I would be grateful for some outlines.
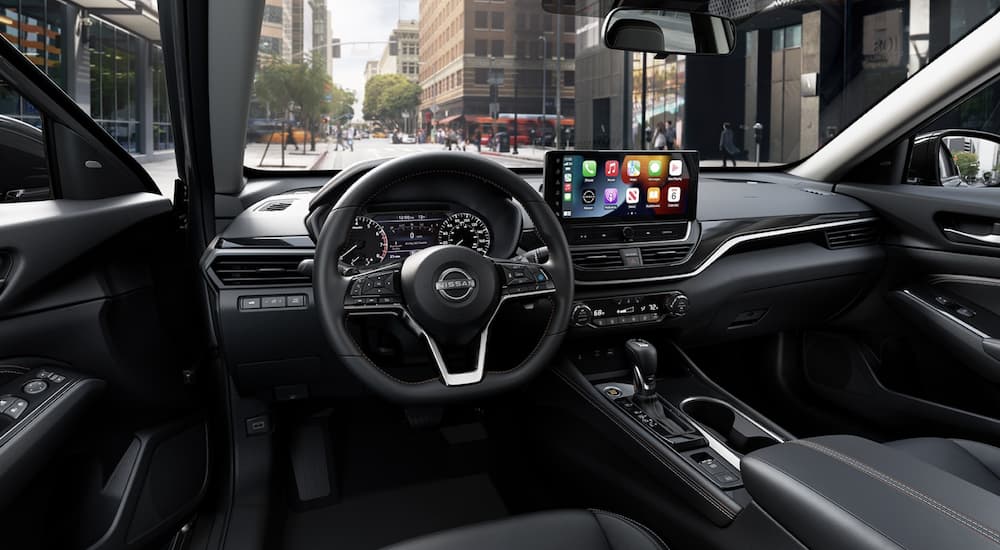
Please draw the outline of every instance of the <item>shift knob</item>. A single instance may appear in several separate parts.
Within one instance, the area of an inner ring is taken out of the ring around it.
[[[649,397],[655,395],[656,377],[658,360],[656,348],[647,341],[639,339],[630,339],[625,342],[625,349],[628,359],[632,366],[635,389],[638,397]]]

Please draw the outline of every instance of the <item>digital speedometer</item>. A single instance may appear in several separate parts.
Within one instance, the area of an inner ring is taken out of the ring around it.
[[[388,251],[388,238],[382,226],[377,222],[365,216],[356,216],[343,246],[340,251],[339,261],[343,264],[356,267],[369,266],[383,261]]]
[[[438,234],[439,243],[444,244],[449,244],[467,247],[485,255],[489,251],[491,243],[491,236],[487,226],[480,218],[470,213],[459,213],[448,216],[441,224]]]

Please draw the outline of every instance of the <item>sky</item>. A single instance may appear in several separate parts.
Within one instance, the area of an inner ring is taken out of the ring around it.
[[[387,41],[390,33],[400,19],[417,19],[419,14],[419,0],[328,0],[327,4],[332,24],[332,37],[340,39],[342,43],[375,41]],[[360,120],[362,115],[362,103],[364,95],[364,68],[367,61],[379,59],[386,44],[371,44],[369,45],[345,45],[341,47],[341,58],[334,60],[332,77],[334,83],[348,89],[355,90],[358,100],[355,106],[356,120]]]

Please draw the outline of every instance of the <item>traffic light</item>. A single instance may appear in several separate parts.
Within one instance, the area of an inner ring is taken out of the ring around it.
[[[331,38],[331,58],[338,59],[341,57],[341,47],[340,42],[341,42],[339,38]]]

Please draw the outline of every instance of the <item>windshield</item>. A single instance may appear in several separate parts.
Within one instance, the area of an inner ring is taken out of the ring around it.
[[[894,89],[996,11],[1000,0],[933,2],[926,0],[761,1],[712,0],[709,10],[737,22],[736,48],[729,56],[656,56],[607,49],[600,35],[602,8],[611,3],[578,0],[572,12],[554,14],[543,10],[541,0],[266,0],[247,134],[245,165],[261,169],[331,170],[362,161],[442,149],[492,156],[507,166],[540,168],[544,152],[551,149],[697,149],[703,166],[746,166],[786,164],[812,154]]]

